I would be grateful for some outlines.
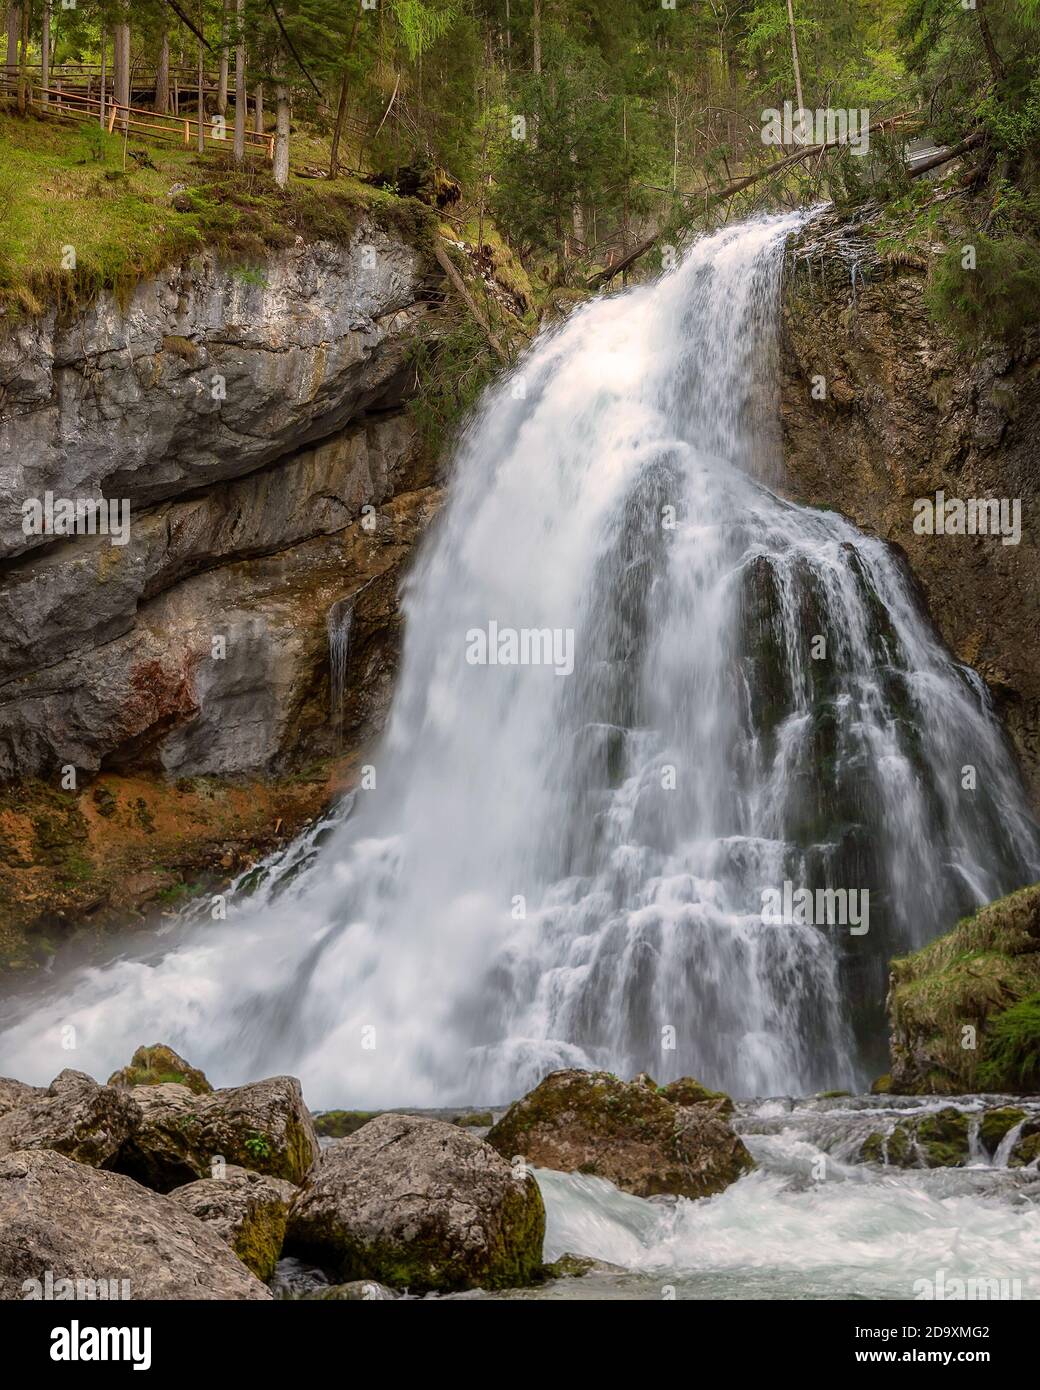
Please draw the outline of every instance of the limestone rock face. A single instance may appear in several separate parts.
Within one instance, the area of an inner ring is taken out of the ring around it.
[[[161,772],[175,778],[269,776],[339,752],[344,737],[368,738],[381,724],[396,655],[398,571],[436,505],[432,469],[403,406],[410,382],[405,360],[428,307],[423,251],[402,235],[364,221],[345,245],[317,241],[270,254],[259,285],[208,255],[140,283],[125,311],[107,294],[67,323],[51,313],[0,338],[0,453],[11,462],[0,481],[0,558],[16,557],[0,581],[0,780],[51,775],[60,767]],[[108,534],[24,534],[22,504],[49,494],[76,502],[102,497],[129,502],[129,526],[116,546]],[[330,689],[329,622],[336,611],[351,622],[351,658],[344,691]]]
[[[96,1285],[104,1281],[111,1296],[142,1300],[270,1299],[271,1294],[210,1227],[175,1202],[145,1189],[127,1177],[93,1169],[51,1151],[21,1151],[0,1158],[0,1299],[21,1300],[48,1278],[82,1284],[71,1297],[96,1297]]]
[[[1035,658],[1035,635],[1040,628],[1040,450],[1040,330],[1027,331],[1013,347],[993,346],[969,354],[934,324],[924,304],[928,260],[895,256],[887,263],[877,247],[879,232],[867,216],[862,223],[824,217],[810,221],[796,240],[783,295],[780,363],[784,464],[781,490],[803,502],[826,505],[902,549],[947,646],[983,676],[1003,716],[1031,787],[1034,806],[1040,807],[1040,667]],[[914,501],[941,491],[949,498],[1021,500],[1021,543],[1004,545],[1000,537],[914,533]],[[826,399],[815,399],[811,385],[818,376],[826,380]]]
[[[4,403],[0,426],[0,451],[10,462],[0,489],[0,555],[10,555],[47,541],[24,533],[22,503],[50,491],[57,497],[127,498],[133,510],[255,470],[318,438],[333,434],[366,408],[395,403],[405,344],[426,309],[419,301],[420,251],[374,225],[361,224],[345,246],[319,240],[270,255],[264,267],[264,284],[255,284],[210,254],[139,283],[125,312],[109,293],[67,322],[53,309],[41,319],[21,325],[0,342],[0,374]]]
[[[212,1175],[214,1158],[299,1185],[319,1154],[317,1139],[296,1078],[281,1076],[196,1097],[186,1086],[174,1083],[134,1087],[130,1094],[141,1110],[141,1119],[119,1157],[118,1170],[163,1193]]]
[[[706,1104],[676,1105],[646,1077],[627,1084],[609,1073],[565,1069],[552,1074],[508,1111],[489,1133],[486,1140],[506,1158],[520,1155],[530,1164],[566,1172],[580,1171],[606,1178],[622,1190],[643,1197],[666,1194],[697,1198],[718,1193],[754,1166],[750,1154],[716,1107],[726,1098],[703,1090]],[[684,1096],[691,1095],[691,1079],[685,1078]]]
[[[232,1165],[227,1167],[222,1177],[203,1179],[176,1189],[169,1194],[171,1199],[209,1226],[260,1279],[266,1281],[273,1273],[281,1251],[289,1208],[297,1190],[292,1183]]]
[[[111,1086],[101,1086],[85,1073],[65,1070],[44,1090],[26,1087],[10,1096],[16,1102],[0,1118],[0,1154],[21,1150],[53,1150],[81,1163],[95,1167],[112,1167],[140,1117],[140,1110],[132,1096]],[[6,1081],[5,1086],[19,1085]]]
[[[325,1149],[291,1208],[285,1249],[330,1269],[345,1282],[372,1280],[413,1290],[513,1287],[529,1282],[541,1264],[545,1217],[540,1191],[531,1175],[519,1176],[489,1145],[455,1125],[416,1116],[384,1114]]]

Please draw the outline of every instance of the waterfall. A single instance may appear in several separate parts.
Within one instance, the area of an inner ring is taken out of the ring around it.
[[[894,553],[832,513],[793,505],[777,494],[775,323],[785,244],[802,214],[753,220],[701,240],[658,282],[588,304],[536,342],[516,370],[487,395],[460,444],[448,503],[405,588],[406,639],[398,691],[370,784],[343,803],[336,825],[273,861],[215,924],[207,910],[150,945],[64,979],[14,1013],[0,1039],[0,1070],[39,1081],[68,1064],[105,1074],[140,1044],[164,1039],[223,1083],[283,1070],[301,1075],[311,1104],[387,1105],[511,1100],[555,1066],[605,1066],[627,1076],[645,1068],[661,1081],[687,1073],[742,1096],[862,1085],[884,1058],[883,1000],[888,958],[945,931],[963,912],[1040,874],[1037,833],[982,682],[943,648]],[[766,917],[763,896],[787,888],[869,894],[869,929]],[[60,1036],[75,1027],[77,1053],[62,1053]]]

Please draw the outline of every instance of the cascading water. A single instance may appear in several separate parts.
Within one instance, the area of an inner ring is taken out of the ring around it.
[[[588,305],[538,341],[519,368],[487,397],[459,452],[450,502],[406,589],[407,637],[398,693],[371,787],[357,792],[328,824],[249,879],[220,924],[203,917],[173,929],[147,952],[77,972],[11,1020],[0,1041],[3,1071],[41,1081],[54,1074],[62,1028],[76,1027],[77,1065],[104,1075],[143,1041],[168,1040],[221,1083],[281,1070],[301,1075],[310,1103],[365,1105],[511,1099],[561,1064],[693,1076],[743,1096],[861,1083],[883,1048],[881,1012],[887,958],[951,925],[961,912],[1040,874],[1037,835],[982,684],[941,647],[891,551],[832,514],[792,505],[774,494],[772,371],[777,288],[793,217],[757,219],[702,240],[658,283]],[[763,920],[763,892],[784,886],[869,892],[869,930]],[[510,665],[509,633],[535,662]]]

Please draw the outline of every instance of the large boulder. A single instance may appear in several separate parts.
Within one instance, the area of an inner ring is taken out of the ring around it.
[[[486,1141],[508,1160],[520,1155],[531,1165],[567,1172],[578,1171],[606,1178],[622,1190],[643,1197],[666,1194],[697,1198],[718,1193],[754,1166],[751,1155],[718,1110],[719,1096],[706,1090],[704,1103],[676,1106],[646,1077],[626,1084],[611,1073],[564,1070],[550,1074],[540,1085],[513,1106],[488,1134]]]
[[[326,1148],[291,1208],[285,1250],[323,1265],[343,1281],[374,1280],[415,1291],[513,1287],[529,1283],[541,1266],[545,1216],[541,1195],[532,1176],[515,1171],[484,1142],[457,1126],[415,1115],[383,1114],[371,1120],[356,1133]]]
[[[33,1100],[46,1094],[45,1088],[32,1086],[13,1079],[4,1077],[0,1079],[0,1116],[6,1115],[9,1111],[23,1107]]]
[[[207,1224],[261,1280],[267,1281],[273,1273],[281,1251],[290,1204],[298,1190],[292,1183],[232,1165],[227,1167],[222,1177],[197,1180],[170,1193],[170,1198]]]
[[[19,1150],[51,1149],[79,1162],[96,1167],[112,1167],[140,1118],[140,1109],[130,1094],[110,1086],[102,1086],[84,1073],[65,1069],[45,1091],[8,1082],[8,1096],[14,1103],[0,1118],[0,1155]]]
[[[193,1067],[177,1053],[166,1045],[157,1043],[147,1047],[139,1047],[134,1053],[130,1064],[112,1074],[107,1084],[128,1089],[141,1085],[155,1085],[174,1082],[185,1086],[196,1095],[212,1093],[213,1088],[201,1070]]]
[[[208,1226],[177,1204],[120,1175],[96,1170],[52,1152],[23,1150],[0,1159],[0,1299],[13,1300],[47,1296],[49,1280],[52,1297],[109,1297],[151,1300],[269,1299],[271,1294]]]
[[[140,1108],[141,1120],[119,1158],[118,1170],[163,1193],[213,1174],[214,1159],[300,1184],[318,1155],[319,1145],[297,1079],[282,1075],[235,1088],[221,1089],[207,1095],[194,1095],[186,1086],[174,1083],[134,1087],[129,1093]]]

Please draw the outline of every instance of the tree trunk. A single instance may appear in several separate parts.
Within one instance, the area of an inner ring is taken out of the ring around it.
[[[787,9],[789,21],[790,40],[795,81],[797,105],[798,110],[804,110],[804,102],[797,40],[793,6],[793,0],[787,0]]]
[[[120,107],[128,107],[130,103],[130,28],[128,23],[119,23],[113,29],[113,63],[114,103]],[[125,130],[127,125],[127,114],[125,110],[119,118],[119,128]]]
[[[218,113],[222,115],[226,113],[227,107],[229,63],[228,54],[227,0],[223,0],[221,24],[221,40],[216,108]]]
[[[339,148],[346,111],[349,88],[348,74],[346,62],[352,54],[359,26],[362,4],[359,0],[347,46],[344,55],[344,68],[341,82],[337,112],[331,148],[329,176],[334,179],[339,171]]]
[[[245,63],[246,53],[243,27],[244,19],[244,0],[236,0],[235,87],[234,143],[233,148],[234,161],[238,164],[243,164],[245,156],[246,109],[247,103],[245,73]]]
[[[18,109],[20,114],[25,114],[28,101],[28,73],[27,68],[30,20],[30,7],[29,0],[25,1],[21,8],[21,41],[19,65],[18,96]]]
[[[260,134],[264,134],[264,88],[262,83],[257,83],[254,90],[254,132]]]
[[[288,181],[289,165],[290,111],[289,89],[283,82],[276,85],[276,128],[274,152],[274,180],[279,187],[285,187]]]
[[[8,6],[6,14],[6,75],[8,87],[13,87],[16,79],[18,68],[18,50],[21,31],[21,7],[13,4]]]
[[[50,85],[51,47],[51,7],[50,0],[45,0],[42,19],[41,56],[41,100],[44,105],[49,104],[48,90]]]
[[[996,48],[985,10],[985,0],[976,0],[975,9],[980,33],[990,69],[995,81],[999,83],[1004,79],[1006,72],[1003,62]]]
[[[205,118],[204,101],[204,52],[203,47],[200,42],[198,46],[197,69],[197,150],[200,155],[204,154],[205,148],[205,135],[204,122]]]
[[[99,105],[99,125],[104,130],[106,123],[106,59],[107,37],[106,30],[102,27],[100,34],[100,82]]]
[[[154,100],[154,110],[163,115],[168,114],[170,109],[170,49],[168,32],[164,31],[162,35],[159,57],[157,67]]]
[[[541,0],[533,0],[532,27],[532,61],[533,73],[537,76],[541,74]]]

